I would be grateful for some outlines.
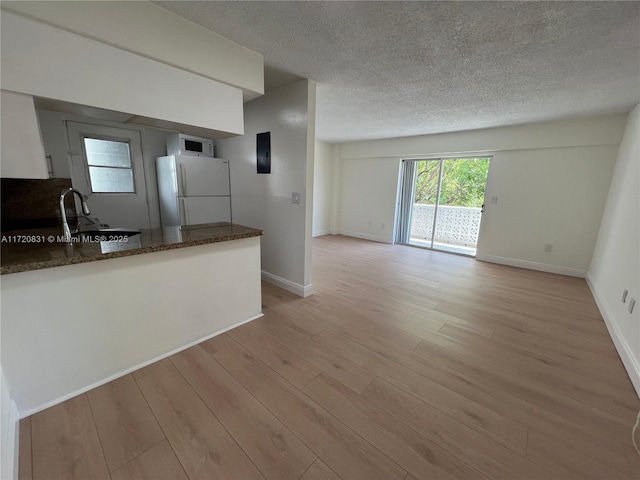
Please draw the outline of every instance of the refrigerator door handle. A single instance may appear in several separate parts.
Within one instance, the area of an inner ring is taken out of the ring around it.
[[[188,209],[184,197],[179,200],[181,201],[182,213],[182,217],[184,220],[184,225],[190,225],[189,220]]]
[[[182,189],[182,196],[187,196],[187,181],[186,168],[184,164],[185,163],[180,163],[180,170]]]

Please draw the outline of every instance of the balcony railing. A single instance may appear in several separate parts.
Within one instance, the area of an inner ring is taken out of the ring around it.
[[[465,247],[475,248],[477,244],[481,217],[481,208],[473,207],[439,206],[438,210],[434,243]],[[431,242],[435,205],[414,204],[413,209],[410,235],[412,244],[415,239],[418,243]]]

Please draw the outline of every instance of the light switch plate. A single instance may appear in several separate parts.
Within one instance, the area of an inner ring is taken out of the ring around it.
[[[292,194],[292,200],[291,198],[292,203],[296,204],[300,204],[301,198],[301,197],[300,193],[294,192]]]
[[[492,198],[491,196],[491,204],[497,204],[498,200],[498,197],[497,196],[493,196]]]

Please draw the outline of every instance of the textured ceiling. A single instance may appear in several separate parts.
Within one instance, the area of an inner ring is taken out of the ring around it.
[[[338,142],[473,129],[627,111],[640,101],[640,3],[636,2],[254,2],[223,2],[161,1],[159,5],[264,55],[267,88],[277,87],[300,76],[317,82],[317,139]]]

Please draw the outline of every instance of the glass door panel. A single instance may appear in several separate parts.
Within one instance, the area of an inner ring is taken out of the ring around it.
[[[396,234],[395,241],[399,243],[475,256],[483,205],[490,157],[472,157],[470,158],[450,158],[426,160],[405,160],[401,182],[396,223]]]
[[[416,162],[416,171],[414,195],[411,219],[410,239],[409,243],[413,245],[432,248],[434,222],[440,181],[440,176],[441,164],[440,160],[422,160]]]
[[[432,248],[475,256],[479,231],[490,157],[475,157],[473,158],[442,159],[442,172],[435,224],[435,230]]]

